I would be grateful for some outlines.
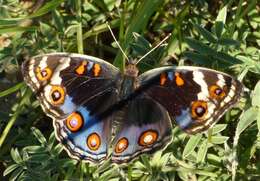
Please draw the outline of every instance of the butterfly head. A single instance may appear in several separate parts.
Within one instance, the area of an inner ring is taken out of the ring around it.
[[[135,63],[133,62],[131,62],[127,64],[125,69],[125,73],[124,71],[125,75],[126,75],[130,77],[137,77],[139,72],[139,71]]]

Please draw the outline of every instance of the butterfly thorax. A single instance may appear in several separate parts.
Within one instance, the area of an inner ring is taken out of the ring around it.
[[[138,75],[139,70],[138,69],[135,64],[128,64],[125,69],[123,79],[121,86],[120,97],[124,99],[124,98],[128,97],[131,93],[133,93],[137,86],[137,82],[136,79]]]

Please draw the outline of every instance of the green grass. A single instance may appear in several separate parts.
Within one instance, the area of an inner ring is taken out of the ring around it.
[[[133,0],[127,1],[107,0],[83,1],[65,0],[36,1],[40,4],[35,4],[34,1],[0,0],[0,161],[0,180],[67,180],[71,179],[88,180],[205,180],[260,180],[260,55],[259,49],[260,43],[260,26],[259,7],[257,0],[243,1],[222,0],[216,1],[197,0],[185,1],[156,0],[142,1]],[[102,58],[124,70],[124,58],[114,42],[107,26],[106,21],[110,24],[119,42],[130,58],[137,58],[143,55],[170,33],[171,37],[167,40],[167,44],[158,48],[140,63],[139,67],[141,72],[160,66],[166,63],[177,65],[192,65],[207,67],[229,73],[243,82],[246,87],[245,95],[237,106],[230,111],[207,133],[192,136],[185,133],[174,125],[173,130],[173,142],[163,151],[159,151],[153,155],[144,155],[127,165],[117,165],[111,164],[110,160],[99,166],[80,162],[70,159],[55,138],[51,119],[44,115],[35,96],[23,82],[20,69],[21,63],[26,59],[38,54],[58,51],[83,53]]]

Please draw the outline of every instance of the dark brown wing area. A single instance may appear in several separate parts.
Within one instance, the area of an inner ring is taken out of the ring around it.
[[[121,74],[118,69],[103,60],[93,57],[84,55],[63,53],[54,53],[34,57],[28,61],[24,62],[22,70],[25,81],[36,93],[44,110],[49,116],[57,118],[62,118],[74,111],[79,105],[88,105],[88,108],[92,115],[94,108],[96,114],[105,110],[118,99],[118,86]],[[103,104],[97,104],[101,99]],[[100,106],[97,109],[96,105]]]
[[[171,141],[172,135],[171,130],[172,128],[170,118],[166,110],[159,104],[153,100],[149,98],[143,97],[137,97],[129,102],[122,110],[122,120],[123,120],[114,140],[114,146],[112,154],[112,161],[117,163],[121,163],[128,162],[137,156],[142,153],[152,153],[159,149],[165,148],[166,145]]]
[[[165,67],[152,70],[140,75],[138,79],[140,84],[139,90],[143,91],[145,95],[149,96],[155,100],[168,110],[169,114],[173,117],[178,125],[185,131],[192,134],[206,130],[212,125],[231,107],[238,101],[243,90],[243,86],[240,82],[228,75],[223,73],[208,69],[196,67],[189,67],[185,66],[183,67]]]

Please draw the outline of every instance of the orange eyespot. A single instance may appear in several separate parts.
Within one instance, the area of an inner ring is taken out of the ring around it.
[[[76,131],[80,130],[80,129],[83,125],[83,119],[80,113],[75,112],[71,114],[70,114],[66,120],[66,125],[68,129],[72,132],[76,132]]]
[[[78,66],[75,71],[78,75],[80,75],[84,74],[86,69],[87,61],[83,61],[81,64],[81,65]]]
[[[175,81],[177,86],[183,86],[184,85],[184,81],[181,77],[179,72],[176,72],[175,75]]]
[[[211,98],[216,99],[221,99],[225,97],[226,95],[226,94],[224,90],[225,89],[223,89],[216,85],[212,85],[209,89],[209,93]]]
[[[192,102],[191,108],[192,106],[191,115],[192,113],[192,118],[197,119],[203,119],[203,118],[207,113],[208,112],[207,107],[207,102],[203,101],[194,101],[196,102]]]
[[[89,149],[94,151],[98,150],[101,144],[101,140],[99,135],[98,134],[94,132],[95,133],[90,134],[87,139],[87,145]]]
[[[157,142],[158,135],[157,131],[153,130],[150,130],[143,132],[139,138],[139,145],[144,146],[148,146],[152,145],[156,140]]]
[[[41,70],[40,66],[39,68],[38,66],[36,69],[36,77],[37,77],[39,81],[45,81],[51,78],[52,72],[52,70],[51,69],[47,67]]]
[[[100,75],[101,69],[100,65],[95,63],[93,69],[94,76],[96,77]]]
[[[162,73],[160,76],[160,84],[161,86],[165,85],[165,84],[167,80],[167,78],[166,73]]]
[[[50,98],[52,102],[52,104],[57,105],[62,104],[64,101],[65,97],[65,93],[64,89],[60,86],[52,86],[52,88],[50,94]]]
[[[124,138],[119,139],[115,147],[115,152],[117,153],[121,153],[125,150],[127,149],[129,143],[128,142],[127,138],[123,137]]]

